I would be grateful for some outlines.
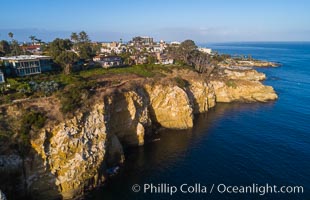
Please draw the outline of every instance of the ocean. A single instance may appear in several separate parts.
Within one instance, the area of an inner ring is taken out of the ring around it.
[[[119,174],[111,178],[106,185],[91,192],[84,198],[89,199],[114,199],[152,199],[156,200],[165,199],[274,199],[310,199],[310,42],[269,42],[247,43],[232,43],[212,44],[206,45],[219,53],[227,53],[233,55],[246,55],[251,54],[253,58],[278,62],[282,65],[277,68],[258,68],[257,70],[266,74],[267,78],[264,84],[273,86],[279,97],[276,101],[265,103],[241,103],[219,104],[207,113],[196,116],[195,125],[192,130],[178,131],[167,130],[160,132],[160,140],[147,144],[142,147],[126,149],[126,162]],[[297,194],[297,189],[293,186],[303,186],[303,194]],[[273,193],[269,192],[274,185],[277,191],[281,188],[282,192]],[[248,187],[247,195],[241,188]],[[201,190],[205,185],[207,193]],[[172,193],[175,186],[177,191]],[[133,192],[139,188],[140,192]],[[213,186],[212,194],[209,192]]]

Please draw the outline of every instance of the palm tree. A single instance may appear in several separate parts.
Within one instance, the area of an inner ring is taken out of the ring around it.
[[[82,42],[88,42],[89,41],[89,37],[85,31],[81,31],[79,34],[79,37]]]
[[[36,37],[32,35],[28,37],[31,39],[32,43],[33,45],[34,43],[34,42],[36,39]]]
[[[79,37],[77,33],[75,32],[73,32],[70,37],[73,42],[76,43],[79,39]]]
[[[40,44],[41,46],[42,40],[41,39],[35,38],[34,40]]]
[[[14,35],[12,32],[9,32],[8,35],[12,40]]]

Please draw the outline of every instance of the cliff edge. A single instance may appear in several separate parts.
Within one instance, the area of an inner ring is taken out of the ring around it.
[[[272,87],[263,85],[260,81],[265,79],[265,75],[252,69],[237,69],[221,68],[214,72],[208,77],[189,70],[175,70],[166,77],[160,78],[155,80],[150,78],[128,81],[114,87],[97,89],[88,100],[89,104],[86,108],[76,110],[70,117],[61,117],[59,102],[56,97],[52,97],[37,101],[25,102],[21,104],[2,107],[1,114],[12,121],[17,121],[22,114],[20,107],[46,112],[47,120],[42,128],[30,131],[30,140],[31,146],[30,153],[25,157],[21,157],[17,151],[7,149],[0,158],[0,174],[10,174],[14,173],[20,183],[13,187],[3,186],[3,191],[22,190],[34,199],[69,199],[81,197],[84,192],[102,184],[108,175],[107,169],[117,166],[125,162],[124,147],[143,145],[158,127],[173,129],[187,129],[193,127],[194,114],[206,112],[220,102],[244,101],[249,102],[263,102],[277,99],[277,95]],[[13,155],[17,157],[13,163],[5,162]]]

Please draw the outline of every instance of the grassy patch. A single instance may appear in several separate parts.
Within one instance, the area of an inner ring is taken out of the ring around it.
[[[106,69],[102,68],[97,68],[79,72],[79,75],[84,78],[89,78],[97,75],[112,74],[135,74],[144,77],[154,77],[155,75],[159,75],[163,76],[164,74],[171,73],[173,69],[193,69],[187,66],[169,65],[170,66],[151,64],[145,64],[143,65],[137,65],[125,67],[118,67]]]
[[[62,93],[69,98],[73,98],[77,97],[77,94],[73,94],[74,92],[78,93],[83,87],[92,80],[96,81],[96,76],[100,75],[111,74],[135,74],[142,77],[152,77],[165,76],[165,74],[173,73],[173,69],[193,69],[187,66],[174,65],[164,66],[166,65],[145,64],[143,65],[137,65],[125,67],[118,67],[106,69],[102,68],[94,68],[77,72],[67,75],[61,73],[53,72],[23,77],[8,78],[4,85],[9,85],[9,87],[3,86],[3,89],[0,90],[0,104],[10,103],[15,100],[26,98],[34,98],[51,95],[56,92],[52,89],[51,92],[46,93],[46,92],[39,90],[33,91],[29,84],[30,82],[34,82],[38,85],[43,82],[48,83],[52,81],[59,85],[59,88],[57,88],[60,98]],[[71,106],[65,106],[64,112],[68,112],[77,106],[73,100],[71,101],[75,104]],[[72,91],[70,92],[66,89],[69,85]],[[67,103],[64,99],[64,104],[69,104]],[[179,81],[181,85],[184,84]],[[76,90],[73,88],[77,87]],[[49,88],[46,89],[50,91]],[[81,85],[84,85],[82,88]]]
[[[78,108],[82,108],[92,94],[92,92],[91,91],[95,89],[98,85],[99,84],[95,81],[83,81],[76,84],[71,84],[67,86],[66,87],[63,91],[59,92],[57,96],[60,100],[61,104],[61,108],[60,109],[62,113],[66,115],[71,114],[73,114]]]
[[[118,67],[106,69],[102,68],[91,69],[86,71],[82,71],[78,74],[84,78],[88,78],[96,75],[113,74],[136,74],[143,77],[152,77],[156,74],[156,70],[157,68],[152,65],[133,65],[135,66],[125,67]]]

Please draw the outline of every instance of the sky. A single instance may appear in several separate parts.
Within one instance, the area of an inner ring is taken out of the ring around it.
[[[118,41],[122,38],[126,42],[134,36],[152,36],[157,41],[162,39],[166,41],[182,41],[186,39],[192,39],[197,42],[203,43],[212,42],[255,41],[310,41],[310,0],[304,0],[189,0],[22,0],[0,0],[0,39],[9,40],[8,32],[13,32],[16,40],[21,41],[30,41],[29,36],[33,35],[45,41],[51,41],[57,37],[64,38],[69,38],[72,32],[87,31],[92,41]]]

